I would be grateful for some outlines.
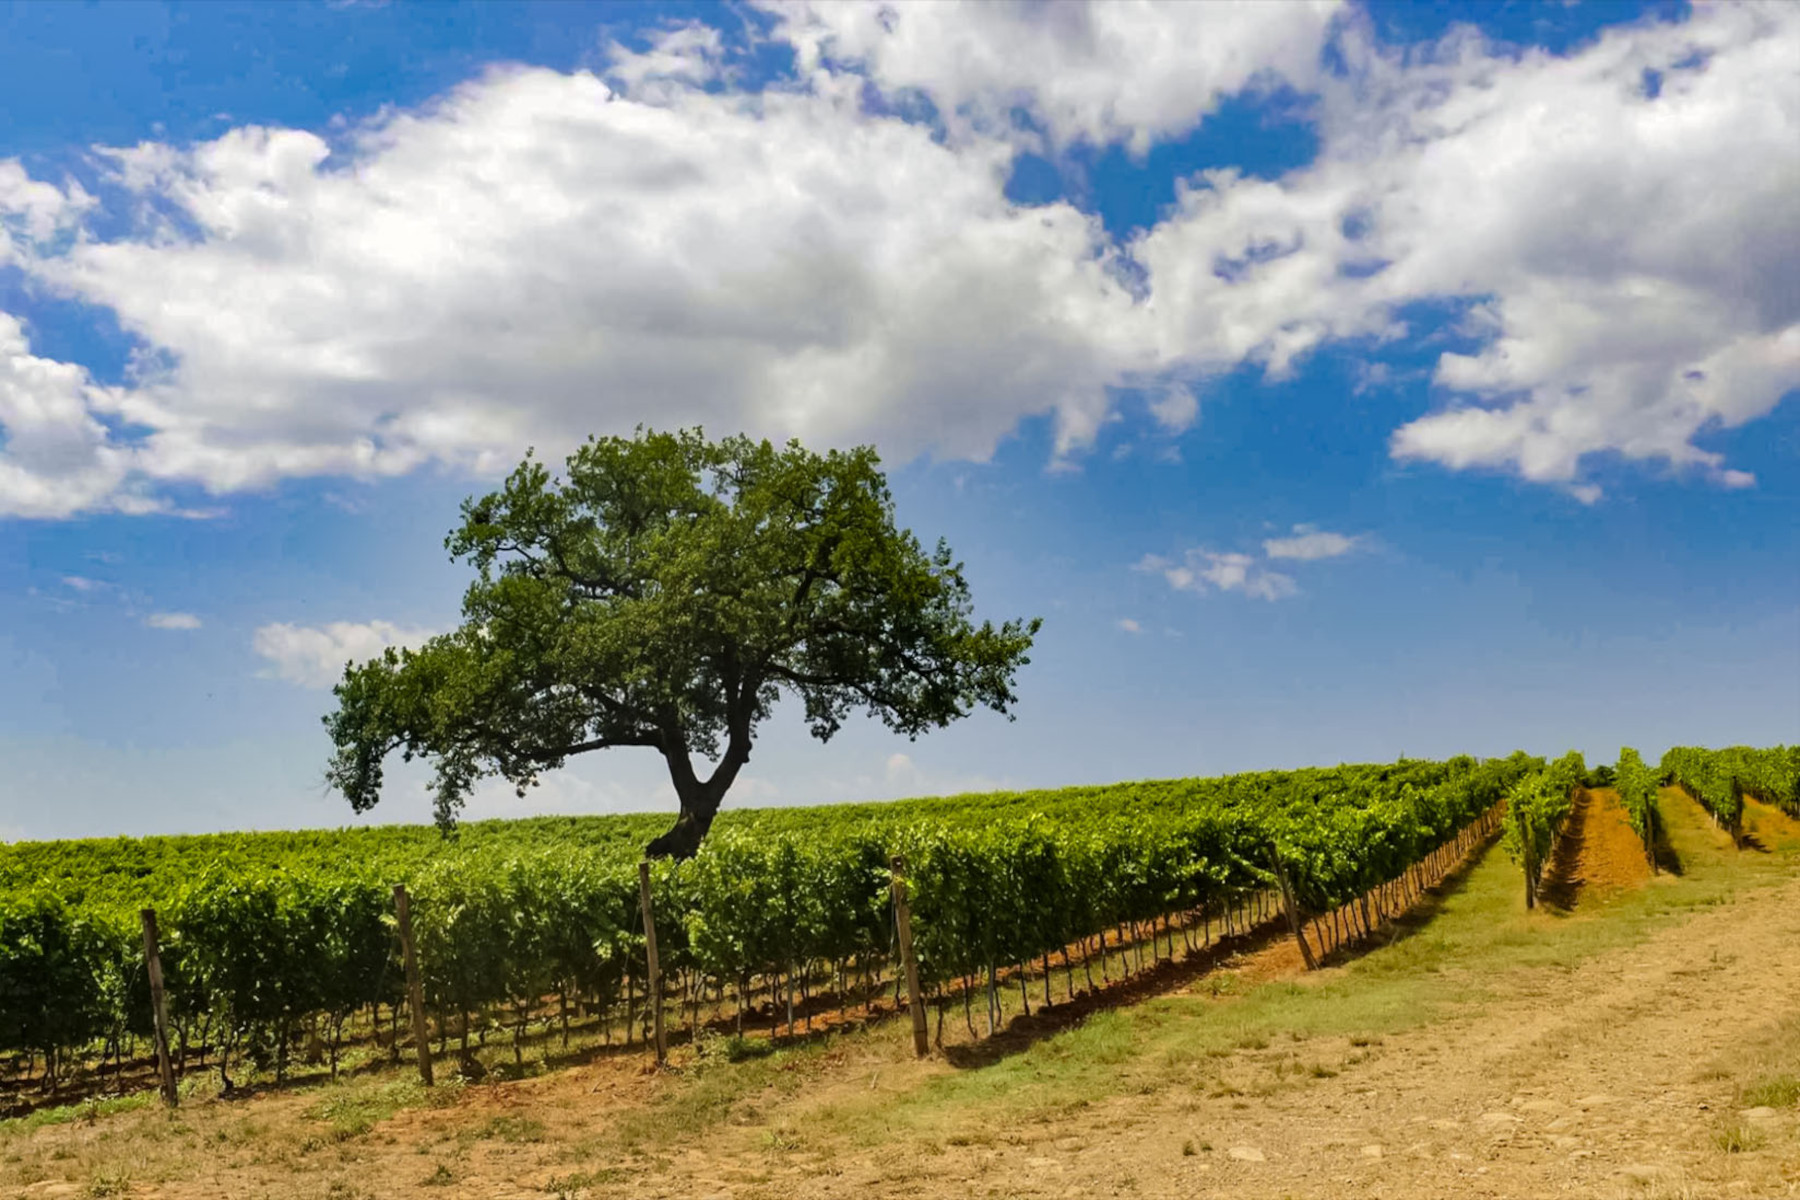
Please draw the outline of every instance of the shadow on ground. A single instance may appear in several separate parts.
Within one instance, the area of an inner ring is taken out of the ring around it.
[[[1138,975],[1092,992],[1078,992],[1073,1001],[1038,1007],[1030,1016],[1018,1015],[1004,1028],[985,1040],[941,1048],[945,1061],[961,1069],[979,1069],[997,1064],[1057,1034],[1078,1025],[1096,1013],[1134,1005],[1148,999],[1176,993],[1210,977],[1224,981],[1227,972],[1243,971],[1255,957],[1292,957],[1291,974],[1303,974],[1301,958],[1283,917],[1269,919],[1248,933],[1228,938],[1178,959],[1162,962]],[[1492,838],[1475,848],[1436,884],[1428,888],[1414,905],[1368,937],[1347,941],[1332,948],[1320,962],[1320,967],[1339,967],[1381,949],[1401,943],[1425,930],[1449,900],[1466,890],[1469,873],[1485,858],[1498,838]]]

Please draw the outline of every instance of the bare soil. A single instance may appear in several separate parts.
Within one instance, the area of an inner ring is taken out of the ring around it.
[[[1580,902],[1584,892],[1601,894],[1642,884],[1653,873],[1641,839],[1636,834],[1616,789],[1585,789],[1579,793],[1556,854],[1546,870],[1544,900],[1567,910]]]

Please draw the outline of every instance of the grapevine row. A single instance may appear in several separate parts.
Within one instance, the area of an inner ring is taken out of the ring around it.
[[[1684,790],[1705,808],[1717,824],[1737,838],[1741,835],[1744,797],[1748,795],[1800,818],[1800,746],[1760,749],[1738,746],[1715,751],[1694,747],[1673,747],[1662,756],[1661,771],[1665,781]]]
[[[1123,940],[1156,946],[1249,902],[1264,905],[1281,877],[1304,918],[1350,919],[1419,864],[1463,843],[1541,761],[1519,754],[1503,760],[1351,766],[975,800],[921,802],[843,816],[720,826],[692,861],[653,865],[660,962],[677,1009],[730,1013],[807,1011],[819,991],[867,997],[893,969],[889,859],[905,857],[921,978],[942,1005],[986,991],[991,1020],[1000,979],[1060,960],[1073,987],[1074,959],[1098,949],[1102,971]],[[48,879],[0,898],[0,1050],[20,1059],[13,1073],[48,1090],[95,1063],[116,1068],[149,1032],[150,1007],[134,906],[154,898],[163,924],[162,960],[177,1061],[216,1068],[229,1088],[234,1070],[284,1073],[308,1044],[335,1064],[351,1027],[376,1030],[397,1053],[404,991],[388,890],[398,872],[408,887],[424,991],[439,1041],[467,1050],[497,1030],[519,1047],[533,1022],[596,1022],[609,1039],[616,1020],[642,1021],[646,969],[635,865],[607,846],[457,846],[450,842],[428,858],[363,866],[214,864],[154,896],[109,887],[92,899]]]
[[[1510,856],[1521,864],[1524,875],[1527,908],[1536,907],[1544,871],[1554,856],[1572,809],[1576,790],[1586,783],[1587,773],[1582,754],[1572,750],[1544,768],[1519,777],[1508,790],[1503,842]]]

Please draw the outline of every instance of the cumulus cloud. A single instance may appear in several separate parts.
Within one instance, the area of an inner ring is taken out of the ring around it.
[[[698,22],[688,22],[659,32],[651,38],[649,49],[636,52],[613,40],[607,46],[608,77],[640,95],[656,94],[665,97],[673,93],[658,84],[703,85],[721,77],[724,52],[723,37],[717,29]]]
[[[1192,427],[1199,414],[1199,402],[1192,386],[1181,383],[1170,383],[1161,388],[1149,400],[1148,407],[1151,414],[1161,428],[1166,432],[1172,434],[1180,433]]]
[[[417,647],[437,632],[378,620],[364,623],[336,622],[318,628],[277,622],[259,627],[253,635],[253,650],[271,664],[260,674],[310,688],[329,688],[341,680],[346,664],[375,658],[388,646]]]
[[[1142,627],[1139,621],[1132,618],[1122,618],[1117,621],[1117,626],[1121,631],[1132,634],[1138,634],[1142,632]]]
[[[1412,301],[1466,304],[1477,348],[1441,355],[1434,376],[1446,404],[1394,432],[1392,455],[1457,468],[1502,468],[1594,498],[1597,490],[1581,478],[1583,457],[1603,452],[1697,469],[1727,487],[1752,482],[1694,443],[1708,427],[1737,425],[1766,413],[1800,382],[1800,293],[1791,284],[1800,254],[1800,94],[1792,64],[1800,55],[1800,9],[1744,6],[1702,9],[1691,21],[1616,28],[1573,56],[1503,52],[1464,32],[1426,53],[1400,53],[1348,36],[1349,74],[1323,82],[1321,160],[1278,181],[1250,180],[1222,170],[1197,176],[1172,219],[1145,233],[1133,250],[1151,276],[1163,352],[1226,364],[1253,361],[1280,376],[1302,355],[1331,339],[1389,340],[1406,334],[1395,313]]]
[[[1222,552],[1201,548],[1188,549],[1179,561],[1156,555],[1147,555],[1135,565],[1134,569],[1161,575],[1172,589],[1204,594],[1210,591],[1239,592],[1254,598],[1272,601],[1296,595],[1298,587],[1290,576],[1268,569],[1250,555],[1238,552]]]
[[[797,49],[797,75],[755,94],[739,87],[718,31],[692,24],[666,30],[641,51],[609,46],[605,75],[499,68],[417,109],[388,111],[331,142],[309,131],[245,126],[190,147],[154,143],[104,152],[105,186],[33,179],[17,162],[0,162],[0,259],[68,297],[110,309],[142,346],[127,386],[98,386],[81,366],[33,356],[18,320],[0,313],[0,516],[171,511],[170,488],[197,485],[219,495],[299,476],[385,476],[436,464],[487,474],[509,465],[531,443],[552,456],[590,433],[690,423],[830,444],[873,440],[890,456],[984,457],[1026,417],[1051,417],[1059,461],[1088,447],[1129,388],[1167,433],[1191,427],[1206,379],[1248,365],[1279,379],[1326,342],[1371,346],[1408,335],[1404,314],[1420,300],[1464,310],[1466,339],[1434,364],[1438,407],[1393,431],[1392,455],[1454,469],[1504,469],[1596,499],[1582,463],[1598,452],[1670,464],[1734,488],[1754,482],[1695,440],[1766,413],[1800,382],[1800,151],[1800,7],[1731,6],[1612,30],[1570,56],[1498,49],[1462,32],[1431,48],[1387,49],[1331,4],[779,5],[773,34]],[[1121,245],[1072,204],[1014,205],[1004,194],[1015,153],[1040,129],[1051,150],[1080,141],[1144,148],[1192,129],[1225,95],[1279,81],[1313,95],[1322,148],[1316,163],[1275,180],[1209,170],[1183,182],[1168,218]],[[1342,70],[1318,68],[1327,41]]]
[[[1264,540],[1263,545],[1265,553],[1270,559],[1289,559],[1307,561],[1336,557],[1346,554],[1357,548],[1361,542],[1361,537],[1321,530],[1311,524],[1298,524],[1293,527],[1291,536]]]
[[[0,160],[0,224],[0,265],[5,265],[14,252],[16,237],[43,244],[70,229],[82,214],[93,206],[94,200],[78,183],[70,181],[62,187],[31,178],[17,160]]]
[[[168,630],[194,630],[202,627],[202,621],[197,615],[183,612],[164,612],[151,614],[145,618],[144,623],[149,628]]]
[[[924,4],[776,3],[763,5],[781,16],[777,34],[794,47],[803,72],[831,62],[853,65],[887,93],[927,97],[953,135],[1020,135],[1015,113],[1027,111],[1055,145],[1124,143],[1137,155],[1155,141],[1188,133],[1225,98],[1257,84],[1285,84],[1308,91],[1320,75],[1320,58],[1333,17],[1342,6],[1335,0],[1307,0],[1276,4],[1254,1],[1160,4],[1142,0],[1046,4],[1020,0],[971,0]]]
[[[126,486],[133,464],[133,452],[116,444],[96,414],[111,409],[119,393],[95,385],[83,367],[33,356],[22,324],[12,315],[0,311],[0,467],[0,516],[60,518],[97,508],[139,513],[161,505]]]
[[[592,433],[691,423],[833,444],[872,439],[901,459],[925,452],[982,459],[1027,414],[1053,414],[1065,452],[1092,439],[1122,373],[1151,366],[1133,340],[1133,303],[1097,221],[1064,203],[1021,210],[1002,194],[1011,151],[995,142],[948,148],[921,125],[865,113],[850,83],[751,95],[701,90],[667,77],[649,97],[617,93],[591,74],[515,69],[493,72],[419,111],[392,113],[354,133],[340,155],[310,131],[245,127],[187,150],[152,144],[111,153],[115,182],[142,201],[146,224],[130,235],[41,249],[28,268],[49,285],[111,309],[164,363],[130,389],[99,397],[71,367],[52,388],[65,473],[92,481],[57,498],[14,501],[69,512],[116,502],[126,480],[194,482],[221,493],[304,475],[391,476],[435,461],[486,473],[510,465],[529,443],[553,454]],[[128,454],[112,447],[97,411],[141,431]]]

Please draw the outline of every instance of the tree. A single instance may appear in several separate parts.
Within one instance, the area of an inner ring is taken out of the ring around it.
[[[498,774],[523,791],[576,753],[618,747],[650,747],[663,754],[681,806],[677,822],[647,847],[651,856],[694,854],[781,693],[798,697],[813,735],[827,741],[852,711],[865,710],[908,738],[945,725],[980,705],[1007,714],[1039,620],[972,623],[969,587],[943,541],[928,555],[911,533],[895,526],[891,496],[872,447],[818,453],[739,437],[709,443],[698,430],[661,434],[640,429],[634,438],[593,438],[570,457],[562,480],[529,454],[498,492],[466,502],[445,547],[477,573],[463,600],[463,625],[415,650],[395,649],[346,671],[326,724],[336,747],[327,778],[361,813],[379,800],[384,759],[394,750],[435,760],[436,818],[448,829],[476,780]],[[704,777],[697,759],[717,761]]]

